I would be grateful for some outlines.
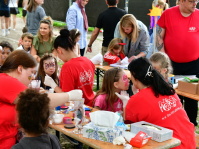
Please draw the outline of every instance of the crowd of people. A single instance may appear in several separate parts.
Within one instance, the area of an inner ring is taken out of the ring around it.
[[[197,49],[199,37],[198,31],[199,25],[199,11],[196,7],[198,0],[179,0],[176,2],[177,6],[169,8],[165,1],[161,0],[154,0],[152,5],[163,10],[161,15],[156,22],[157,27],[156,36],[150,36],[149,32],[149,28],[132,14],[128,14],[124,10],[117,8],[118,0],[104,0],[109,8],[99,14],[94,31],[93,31],[89,42],[87,43],[88,22],[85,7],[90,0],[75,0],[69,8],[66,14],[66,20],[67,28],[61,29],[59,35],[55,37],[53,33],[53,21],[51,17],[46,15],[45,10],[41,7],[45,0],[23,0],[23,18],[27,28],[19,39],[18,48],[14,49],[12,45],[6,41],[0,42],[0,148],[8,149],[12,149],[28,148],[33,145],[36,148],[61,148],[59,141],[56,137],[47,132],[48,121],[50,110],[69,101],[80,100],[84,99],[84,104],[97,109],[121,113],[126,123],[132,123],[141,121],[145,121],[173,130],[173,136],[181,141],[181,145],[175,149],[196,149],[195,136],[195,130],[194,126],[198,125],[197,120],[198,102],[186,97],[178,96],[168,78],[170,73],[177,75],[197,75],[199,72],[199,53]],[[95,70],[95,66],[90,59],[84,56],[84,52],[93,52],[92,45],[99,34],[101,28],[104,28],[102,47],[101,51],[103,58],[103,65],[109,65],[115,63],[119,63],[127,56],[129,64],[128,69],[132,77],[128,78],[122,68],[112,68],[105,72],[100,90],[95,93],[93,90]],[[0,13],[1,21],[5,22],[5,26],[1,25],[2,35],[5,36],[9,34],[9,27],[16,28],[16,16],[17,0],[0,0]],[[150,48],[150,40],[155,37],[156,52],[146,58]],[[41,80],[40,90],[32,89],[30,86],[32,80]],[[55,93],[43,93],[43,91],[52,89]],[[22,139],[16,138],[22,131],[24,135]],[[76,148],[82,148],[82,144],[79,142]]]

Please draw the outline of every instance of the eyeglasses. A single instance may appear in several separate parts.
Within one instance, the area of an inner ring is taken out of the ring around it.
[[[187,1],[191,4],[197,4],[199,1],[199,0],[194,0],[196,1]]]

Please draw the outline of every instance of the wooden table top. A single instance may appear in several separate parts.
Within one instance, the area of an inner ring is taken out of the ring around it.
[[[175,89],[176,93],[179,95],[187,97],[195,100],[199,101],[199,95],[187,93],[179,90],[177,89]]]
[[[83,143],[86,144],[91,147],[97,149],[112,149],[110,148],[118,149],[122,149],[125,147],[122,145],[113,145],[112,143],[106,142],[101,141],[88,138],[83,137],[82,134],[76,134],[72,131],[75,129],[68,129],[64,128],[64,124],[49,124],[49,128],[50,127],[58,131]],[[144,146],[140,149],[167,149],[178,146],[181,144],[180,140],[175,138],[173,138],[171,139],[160,143],[152,140],[151,140]],[[139,148],[133,147],[134,149],[138,149]]]

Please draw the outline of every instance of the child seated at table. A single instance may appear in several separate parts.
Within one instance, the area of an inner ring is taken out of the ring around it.
[[[21,92],[19,96],[19,101],[18,101],[16,109],[18,113],[18,122],[24,131],[25,135],[25,137],[21,139],[19,143],[13,146],[12,149],[20,149],[24,148],[25,149],[38,148],[61,149],[61,147],[58,138],[55,136],[47,133],[48,124],[49,124],[48,118],[50,113],[49,108],[50,99],[48,98],[47,94],[40,94],[37,90],[28,89],[24,92]]]
[[[27,32],[28,33],[23,33],[20,40],[22,40],[20,42],[20,46],[16,49],[19,50],[24,50],[29,53],[30,53],[30,50],[32,46],[33,40],[33,35],[32,34]]]
[[[46,86],[44,83],[45,77],[47,75],[53,79],[53,80],[56,84],[57,85],[59,81],[57,73],[58,67],[57,61],[55,57],[52,56],[52,54],[46,53],[40,60],[40,62],[37,75],[36,78],[37,80],[41,80],[41,85],[39,85],[45,89],[49,90],[51,88],[50,86]]]
[[[172,71],[172,69],[171,62],[167,54],[162,52],[157,52],[153,54],[152,54],[150,58],[150,61],[154,69],[155,69],[164,77],[167,82],[168,80],[169,75]]]
[[[102,110],[110,111],[115,112],[123,111],[123,104],[121,100],[115,95],[115,91],[119,93],[124,90],[127,90],[129,86],[129,81],[127,76],[124,71],[120,68],[112,68],[108,70],[107,70],[104,75],[103,80],[102,88],[98,91],[95,97],[94,102],[94,108]]]
[[[112,39],[108,46],[108,51],[104,56],[104,61],[108,63],[109,65],[114,63],[118,63],[123,59],[125,58],[125,53],[124,55],[123,46],[126,44],[119,38],[115,38],[113,39]]]

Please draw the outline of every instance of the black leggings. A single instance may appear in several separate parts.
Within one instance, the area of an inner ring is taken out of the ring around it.
[[[84,56],[85,48],[81,49],[80,50],[80,55],[83,56]]]

